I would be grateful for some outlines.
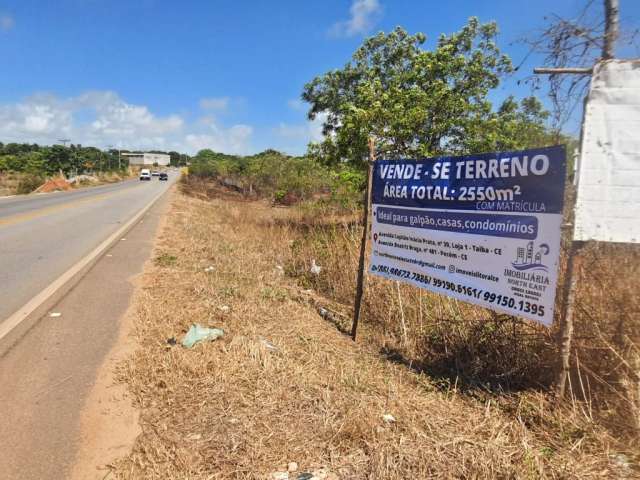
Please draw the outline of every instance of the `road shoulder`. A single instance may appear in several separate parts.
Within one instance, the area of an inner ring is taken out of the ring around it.
[[[126,332],[127,324],[123,322],[134,291],[131,279],[140,273],[146,260],[150,256],[156,235],[158,224],[171,197],[170,193],[161,197],[122,238],[107,250],[77,284],[3,356],[0,365],[0,408],[5,418],[12,418],[12,422],[0,422],[0,438],[12,438],[11,442],[0,448],[0,478],[26,480],[48,478],[67,478],[74,465],[77,451],[86,435],[81,429],[80,413],[89,405],[87,401],[96,382],[104,384],[110,395],[118,396],[117,390],[108,389],[108,377],[101,368],[116,353],[111,349]],[[120,432],[111,430],[110,424],[108,434],[114,441],[120,442]],[[133,423],[134,417],[123,416],[122,423]]]
[[[120,327],[117,340],[97,372],[96,380],[88,396],[80,417],[80,441],[75,461],[69,479],[74,480],[101,480],[107,477],[114,461],[128,454],[141,430],[139,423],[139,413],[125,384],[118,380],[119,370],[123,366],[123,362],[133,354],[138,346],[134,333],[136,311],[141,307],[137,292],[144,287],[142,280],[145,272],[155,255],[157,237],[163,233],[167,219],[166,212],[170,208],[172,192],[168,192],[169,197],[154,213],[160,216],[156,227],[151,252],[140,273],[129,279],[133,290],[127,310],[120,320]]]

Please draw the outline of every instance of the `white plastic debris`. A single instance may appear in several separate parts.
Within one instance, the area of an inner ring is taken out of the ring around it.
[[[315,275],[319,275],[322,269],[322,267],[316,264],[316,260],[312,258],[310,272]]]
[[[228,313],[230,311],[230,307],[227,305],[223,305],[218,307],[218,309],[224,313]]]
[[[57,318],[61,316],[61,313],[59,312],[51,312],[49,315],[49,317],[53,318]]]
[[[276,267],[275,267],[279,274],[284,274],[284,267],[280,265],[276,265]]]
[[[396,419],[390,414],[384,414],[382,417],[385,422],[388,423],[395,423],[396,421]]]
[[[205,268],[204,271],[205,272],[207,273],[212,272],[216,269],[215,268],[214,266],[209,266]]]
[[[296,472],[298,469],[298,464],[295,462],[290,462],[288,465],[288,471],[291,472]]]
[[[278,347],[268,340],[262,337],[259,337],[260,343],[268,350],[273,352],[278,351]]]
[[[271,479],[274,480],[289,480],[289,473],[287,472],[275,472],[271,474]]]
[[[632,472],[630,459],[624,454],[614,454],[609,456],[611,457],[613,463],[619,471],[619,473],[625,477],[629,477]]]
[[[216,328],[211,328],[203,327],[198,324],[193,324],[181,342],[184,347],[191,348],[198,343],[205,341],[212,341],[223,336],[224,332],[222,329]]]

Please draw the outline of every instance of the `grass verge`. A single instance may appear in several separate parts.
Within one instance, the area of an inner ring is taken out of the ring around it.
[[[272,208],[264,203],[219,198],[209,201],[177,194],[155,253],[156,261],[148,267],[137,295],[136,334],[140,348],[119,370],[119,378],[128,384],[141,411],[141,433],[131,454],[113,466],[117,478],[200,479],[229,478],[267,478],[296,461],[300,472],[323,470],[326,478],[363,479],[453,478],[592,478],[633,476],[633,454],[579,409],[552,408],[545,395],[535,391],[525,394],[463,395],[456,384],[443,383],[423,370],[381,354],[379,324],[364,322],[359,343],[355,344],[337,329],[346,321],[339,313],[342,304],[319,289],[309,290],[299,275],[295,282],[287,273],[295,275],[300,221],[292,222],[290,209]],[[224,328],[224,338],[186,350],[171,340],[181,338],[192,323]]]

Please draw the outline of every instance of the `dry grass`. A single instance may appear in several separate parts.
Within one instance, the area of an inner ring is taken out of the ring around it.
[[[387,322],[365,321],[357,345],[339,331],[330,320],[345,322],[338,314],[318,315],[317,304],[346,311],[351,294],[353,251],[345,247],[357,233],[349,224],[339,230],[347,242],[310,249],[307,232],[293,226],[288,209],[272,208],[264,203],[219,199],[209,201],[177,194],[152,263],[144,273],[144,288],[137,292],[137,335],[141,348],[120,370],[120,378],[127,382],[142,412],[142,432],[132,453],[114,466],[117,478],[173,479],[264,478],[295,460],[303,472],[323,467],[341,479],[500,478],[616,478],[634,473],[617,456],[624,447],[581,413],[551,408],[544,394],[471,396],[461,394],[455,383],[444,386],[432,376],[396,361],[406,356],[380,356],[381,338],[387,338],[388,351],[399,346],[405,351],[421,337],[420,327],[410,323],[405,336]],[[225,329],[223,339],[187,350],[167,343],[170,338],[180,339],[189,326],[196,322]],[[459,316],[478,315],[461,303],[433,305],[422,296],[418,304],[422,314]],[[399,308],[388,291],[373,281],[367,299],[367,311]],[[315,253],[324,270],[317,278],[307,277],[301,259]],[[403,287],[400,291],[404,309],[416,304]],[[383,414],[392,414],[397,422],[385,423]],[[297,284],[281,270],[298,276]],[[315,292],[304,292],[305,286],[316,286]]]
[[[484,397],[484,393],[525,392],[533,389],[548,393],[552,389],[559,360],[555,328],[551,329],[406,285],[369,276],[363,314],[367,323],[375,328],[373,342],[389,359],[398,361],[438,379],[444,388],[455,386],[471,395]],[[581,249],[582,267],[576,272],[578,284],[569,404],[571,408],[583,411],[588,418],[605,426],[617,437],[636,447],[640,438],[640,298],[638,286],[640,282],[640,249],[635,245],[593,244]],[[327,215],[319,211],[312,217],[302,209],[295,209],[286,216],[303,234],[295,236],[288,272],[305,286],[316,290],[339,303],[338,310],[350,318],[361,232],[361,228],[333,216],[334,225],[327,225]],[[323,275],[315,276],[309,273],[309,259],[315,259],[324,268]],[[560,273],[556,312],[561,312],[564,267]]]
[[[46,176],[22,172],[0,172],[0,197],[19,194],[26,194],[30,193],[42,185],[46,180]],[[115,172],[98,172],[93,177],[94,181],[83,181],[76,185],[71,186],[77,188],[119,182],[137,175],[132,171],[125,173]]]
[[[16,174],[4,172],[0,174],[0,197],[14,195],[17,189],[17,186],[19,182],[19,179]]]

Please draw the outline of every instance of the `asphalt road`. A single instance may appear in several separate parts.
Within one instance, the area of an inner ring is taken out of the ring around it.
[[[176,180],[179,174],[171,173],[168,182],[161,182],[155,177],[149,182],[134,180],[109,185],[66,192],[5,198],[0,199],[0,323],[12,314],[125,223],[162,191],[167,190]]]
[[[76,285],[51,308],[60,316],[43,316],[0,360],[0,480],[66,480],[78,461],[77,451],[86,438],[80,424],[92,388],[107,356],[118,340],[135,282],[152,250],[159,223],[169,205],[170,195],[164,195],[127,232],[125,241],[116,241]],[[21,199],[11,202],[12,213],[0,217],[0,248],[22,258],[31,273],[27,275],[3,271],[2,298],[7,298],[5,288],[7,277],[21,283],[21,287],[8,285],[11,291],[25,293],[47,281],[39,278],[39,272],[46,270],[48,276],[55,277],[57,268],[63,269],[118,227],[168,185],[155,180],[151,183],[139,184],[135,182],[50,197],[42,204],[40,199]],[[109,477],[108,470],[96,470],[94,465],[87,465],[89,474],[81,480],[103,479]],[[4,265],[21,270],[19,259],[7,259],[4,252],[0,257]],[[110,404],[93,405],[101,415],[109,414]],[[6,249],[4,238],[12,238],[12,248]],[[0,206],[0,211],[10,211],[6,203]],[[111,432],[116,442],[123,441],[116,433]],[[105,465],[105,459],[98,458],[98,465]]]

